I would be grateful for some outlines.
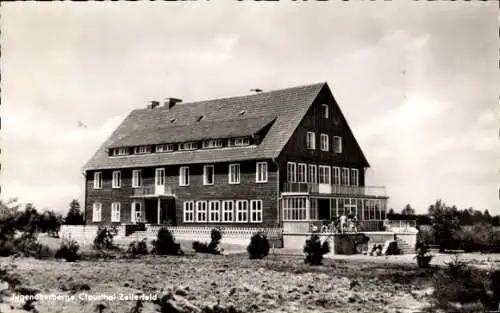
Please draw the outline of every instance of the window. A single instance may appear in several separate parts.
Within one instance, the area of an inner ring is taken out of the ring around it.
[[[306,182],[306,178],[307,166],[308,165],[301,163],[298,164],[297,177],[297,182],[301,183],[305,183]]]
[[[206,222],[207,220],[207,202],[205,201],[197,201],[196,204],[196,222]]]
[[[160,152],[169,152],[174,151],[174,145],[172,144],[164,144],[162,145],[157,145],[155,151],[159,153]]]
[[[288,198],[284,198],[282,201],[283,207],[283,221],[299,221],[307,219],[307,205],[305,197],[292,197]]]
[[[118,148],[112,149],[112,155],[115,156],[119,156],[128,155],[129,153],[129,152],[128,148],[122,147],[123,148]]]
[[[330,184],[331,182],[331,170],[329,166],[324,166],[320,165],[319,168],[319,183],[322,184]]]
[[[137,188],[142,186],[142,174],[141,170],[133,170],[132,173],[132,186],[133,188]]]
[[[358,169],[351,169],[351,176],[350,181],[351,185],[355,186],[359,186],[359,173]]]
[[[329,138],[327,134],[321,134],[321,151],[329,151]]]
[[[166,185],[165,184],[165,169],[163,168],[157,168],[155,171],[155,185],[160,186]]]
[[[335,153],[342,153],[342,138],[337,136],[334,136],[333,139],[333,148]]]
[[[328,118],[329,116],[329,106],[326,104],[322,104],[321,107],[321,116],[324,118]]]
[[[219,222],[220,220],[220,201],[210,201],[209,204],[209,221],[212,222]]]
[[[142,217],[141,202],[137,201],[133,201],[135,202],[132,202],[131,211],[131,222],[133,223],[140,222],[142,221]]]
[[[179,186],[188,186],[189,184],[189,167],[180,167],[179,178]]]
[[[262,221],[262,200],[251,200],[250,205],[250,222],[257,223],[263,222]]]
[[[101,189],[102,187],[102,172],[94,172],[94,178],[93,183],[94,189]]]
[[[120,203],[118,202],[113,202],[111,206],[111,222],[120,222]]]
[[[306,135],[306,148],[309,149],[315,149],[315,133],[313,132],[307,132]]]
[[[248,222],[248,202],[245,200],[237,200],[236,203],[236,222]]]
[[[187,142],[185,143],[180,143],[179,146],[179,150],[193,150],[197,149],[197,142]]]
[[[333,184],[337,185],[341,185],[340,167],[333,167]]]
[[[234,207],[233,209],[234,202],[229,200],[224,200],[226,201],[222,201],[223,212],[222,213],[222,222],[233,222],[234,218]]]
[[[134,148],[134,154],[140,154],[151,153],[151,146],[138,146]]]
[[[223,146],[222,140],[220,139],[216,140],[209,140],[203,141],[203,143],[202,147],[206,149],[209,148],[219,148]]]
[[[212,165],[205,165],[203,168],[203,184],[206,185],[213,185],[214,183],[214,166]]]
[[[183,204],[183,210],[184,222],[188,223],[191,222],[195,222],[195,218],[194,201],[185,201]]]
[[[267,162],[257,162],[256,165],[256,182],[259,183],[264,183],[268,181],[268,169]]]
[[[112,174],[112,188],[121,188],[121,172],[119,171],[113,171]]]
[[[230,164],[229,167],[229,184],[239,184],[240,182],[240,164]]]
[[[102,207],[101,203],[100,203],[96,202],[98,203],[93,203],[93,213],[92,218],[93,222],[100,222],[101,220]]]
[[[349,168],[342,168],[342,172],[341,183],[343,185],[349,185]]]
[[[250,142],[249,137],[243,137],[239,138],[230,138],[228,141],[228,146],[244,146],[249,145]]]
[[[287,172],[288,182],[296,182],[296,163],[292,162],[288,162],[287,165]]]
[[[312,183],[317,183],[318,180],[317,175],[317,165],[308,164],[308,177],[307,182]]]

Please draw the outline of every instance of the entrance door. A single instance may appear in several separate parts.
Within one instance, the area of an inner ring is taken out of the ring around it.
[[[157,168],[155,172],[155,194],[160,195],[164,194],[165,190],[165,169],[163,168]]]
[[[131,222],[133,223],[137,223],[144,222],[143,218],[142,217],[142,213],[141,202],[137,201],[134,201],[131,206]]]
[[[319,199],[317,200],[318,206],[318,219],[321,220],[329,220],[331,219],[330,208],[330,200],[328,199]]]
[[[156,224],[158,223],[157,210],[158,199],[146,199],[145,202],[145,216],[148,224]]]

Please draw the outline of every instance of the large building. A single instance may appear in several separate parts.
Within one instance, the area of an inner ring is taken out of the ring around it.
[[[314,84],[266,92],[257,91],[251,95],[186,103],[174,98],[168,98],[162,103],[154,100],[147,108],[133,110],[111,135],[84,167],[86,179],[85,216],[87,224],[100,223],[115,223],[126,224],[140,222],[148,224],[260,227],[277,226],[292,229],[315,222],[350,213],[356,214],[364,230],[379,230],[385,217],[387,198],[384,187],[369,187],[365,185],[365,172],[369,165],[327,83]]]

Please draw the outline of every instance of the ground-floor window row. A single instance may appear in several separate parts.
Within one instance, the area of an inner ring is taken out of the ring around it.
[[[335,216],[339,216],[353,214],[360,220],[383,220],[386,216],[386,199],[370,199],[348,198],[338,198],[326,199],[302,197],[287,197],[282,200],[283,221],[290,221],[328,220]]]
[[[263,209],[262,200],[213,200],[207,201],[203,200],[197,201],[192,200],[183,202],[183,221],[186,223],[215,223],[219,222],[228,223],[232,222],[239,223],[261,223],[263,220]]]

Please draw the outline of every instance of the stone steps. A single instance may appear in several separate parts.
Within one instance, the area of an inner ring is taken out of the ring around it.
[[[399,238],[396,239],[396,240],[398,248],[400,249],[402,255],[403,254],[414,254],[415,252],[414,248],[412,247],[407,243],[401,239]]]

